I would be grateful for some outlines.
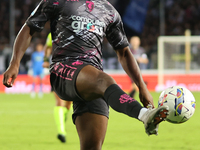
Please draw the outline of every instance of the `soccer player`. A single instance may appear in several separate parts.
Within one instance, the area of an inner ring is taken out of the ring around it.
[[[168,111],[168,106],[162,106],[154,109],[153,99],[146,86],[141,75],[138,65],[130,50],[128,41],[125,35],[121,19],[118,13],[110,3],[106,0],[42,0],[27,20],[18,34],[15,40],[13,55],[11,60],[10,65],[4,74],[3,83],[6,87],[12,87],[18,73],[19,64],[22,57],[31,40],[34,33],[43,29],[46,22],[50,20],[52,38],[53,44],[52,63],[50,67],[50,79],[51,85],[56,93],[61,99],[73,101],[74,112],[72,116],[79,136],[81,150],[92,150],[90,149],[101,150],[106,132],[108,120],[109,105],[115,110],[143,122],[147,135],[157,134],[159,123],[166,119]],[[101,60],[102,56],[102,42],[105,35],[115,50],[122,66],[126,72],[136,84],[139,89],[139,97],[144,107],[136,100],[127,95],[116,83],[112,77],[103,72],[102,64]],[[91,103],[86,102],[91,101]]]
[[[40,86],[38,94],[38,95],[40,99],[43,95],[42,86],[42,81],[44,77],[44,72],[42,64],[43,66],[43,59],[44,55],[43,46],[41,43],[39,43],[36,45],[36,49],[31,56],[31,67],[33,74],[33,80],[32,87],[31,98],[34,98],[36,93],[36,85],[37,77],[39,77],[39,86]]]
[[[147,69],[147,65],[149,61],[146,53],[145,52],[144,48],[140,46],[140,44],[141,42],[139,37],[137,36],[132,36],[130,39],[130,48],[132,53],[136,60],[138,64],[140,69],[142,70]],[[131,97],[135,97],[134,96],[136,92],[137,87],[135,83],[132,80],[132,88],[129,94]]]
[[[55,121],[57,126],[58,132],[57,138],[62,142],[66,142],[66,131],[65,129],[67,116],[69,111],[71,107],[72,101],[64,101],[58,97],[58,95],[54,92],[53,91],[56,101],[56,105],[54,109],[54,113]],[[43,67],[48,68],[49,68],[49,58],[51,54],[52,50],[52,40],[51,33],[49,33],[47,37],[46,43],[45,46],[45,53]]]

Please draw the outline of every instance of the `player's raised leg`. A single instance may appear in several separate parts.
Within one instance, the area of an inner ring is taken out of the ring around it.
[[[147,134],[157,134],[157,125],[166,118],[168,109],[167,107],[163,107],[162,109],[149,109],[142,107],[140,103],[125,93],[116,83],[112,77],[101,71],[92,66],[88,65],[83,68],[78,75],[76,82],[76,84],[77,90],[81,97],[86,100],[92,100],[100,97],[104,97],[105,101],[115,110],[119,112],[123,113],[131,117],[141,120],[145,125],[145,127]],[[161,119],[157,120],[158,116]],[[147,117],[142,117],[145,116]]]

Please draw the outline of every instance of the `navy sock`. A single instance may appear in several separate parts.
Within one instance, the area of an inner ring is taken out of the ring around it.
[[[104,94],[104,98],[109,105],[116,111],[123,113],[131,117],[138,119],[138,116],[141,109],[143,108],[139,102],[132,98],[123,91],[117,84],[112,84],[114,85],[110,85],[106,90]]]

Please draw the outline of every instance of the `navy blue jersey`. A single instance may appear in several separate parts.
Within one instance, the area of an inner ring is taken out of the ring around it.
[[[41,31],[44,27],[45,23],[50,20],[51,31],[53,44],[52,62],[54,63],[66,60],[76,60],[83,61],[92,65],[101,70],[103,70],[102,65],[102,43],[105,36],[113,47],[115,49],[120,49],[128,46],[128,41],[126,37],[123,29],[123,25],[120,16],[113,6],[106,0],[93,0],[89,1],[85,0],[42,0],[29,17],[26,22],[32,31]]]

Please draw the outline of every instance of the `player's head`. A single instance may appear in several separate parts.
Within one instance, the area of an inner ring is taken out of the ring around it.
[[[43,45],[40,43],[39,42],[36,46],[36,51],[41,52],[43,49]]]
[[[140,45],[140,38],[137,36],[132,36],[130,40],[130,43],[133,49],[136,50],[137,50]]]

